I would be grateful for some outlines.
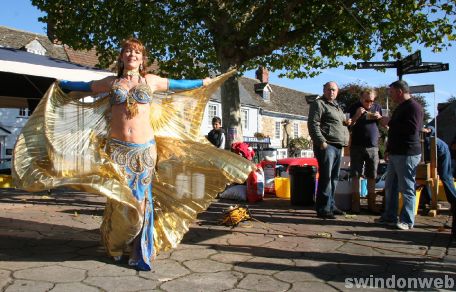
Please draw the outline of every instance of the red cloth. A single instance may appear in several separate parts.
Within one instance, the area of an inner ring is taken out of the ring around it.
[[[249,160],[252,160],[255,155],[255,153],[253,149],[247,143],[241,142],[236,142],[231,145],[231,151],[235,153],[240,155]]]

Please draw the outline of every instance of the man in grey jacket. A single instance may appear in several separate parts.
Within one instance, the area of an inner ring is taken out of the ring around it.
[[[323,88],[323,96],[310,104],[310,109],[308,123],[309,133],[313,142],[313,149],[319,165],[319,177],[316,200],[316,208],[317,216],[324,219],[336,219],[335,215],[343,215],[344,213],[335,206],[335,202],[334,195],[340,170],[341,156],[343,147],[348,145],[349,135],[347,126],[351,124],[351,120],[345,118],[345,114],[336,101],[338,91],[338,87],[337,83],[330,81],[325,84]]]

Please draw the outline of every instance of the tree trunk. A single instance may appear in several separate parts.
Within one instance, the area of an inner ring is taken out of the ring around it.
[[[240,113],[240,104],[239,87],[238,80],[237,76],[233,76],[224,83],[221,88],[222,121],[223,127],[226,131],[226,144],[225,148],[230,149],[232,142],[239,142],[243,141],[243,136],[241,124]],[[230,66],[223,66],[222,72],[227,72],[229,67]]]

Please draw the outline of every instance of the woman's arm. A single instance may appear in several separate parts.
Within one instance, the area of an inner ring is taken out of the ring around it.
[[[113,82],[115,78],[114,76],[110,76],[99,80],[91,81],[89,82],[79,81],[59,80],[59,85],[62,90],[67,93],[73,91],[93,92],[96,93],[106,92],[110,90]]]
[[[188,80],[184,79],[183,80],[179,80],[164,78],[149,73],[146,77],[148,84],[152,87],[153,91],[182,90],[187,90],[197,88],[211,83],[213,79],[209,78],[192,80]]]

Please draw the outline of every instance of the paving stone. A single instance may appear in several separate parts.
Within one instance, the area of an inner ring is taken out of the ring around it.
[[[445,256],[446,252],[447,249],[442,247],[432,247],[427,251],[426,255],[429,256],[433,257],[442,258]]]
[[[320,238],[316,239],[306,238],[296,247],[296,251],[311,252],[311,251],[324,252],[334,251],[345,243],[342,242],[329,239],[322,239]]]
[[[107,265],[106,263],[95,260],[82,259],[80,260],[71,260],[65,261],[59,264],[59,265],[68,267],[86,270],[98,269]]]
[[[18,271],[14,272],[13,275],[16,279],[34,280],[39,281],[37,280],[52,282],[56,283],[71,282],[80,281],[85,278],[85,270],[77,269],[55,265],[43,267],[35,268],[31,268]]]
[[[380,253],[371,247],[363,245],[359,245],[355,243],[348,242],[337,248],[338,253],[339,252],[357,255],[369,256],[380,255]]]
[[[238,236],[234,238],[229,239],[228,241],[229,245],[238,246],[261,246],[266,243],[273,241],[274,239],[273,237],[265,236],[256,236],[258,235],[252,236],[248,236],[242,235],[244,236]]]
[[[265,275],[249,274],[241,280],[237,287],[239,288],[250,289],[254,288],[257,291],[271,291],[275,292],[282,291],[286,291],[292,286],[288,283],[285,283]]]
[[[416,262],[412,261],[407,262],[405,261],[391,261],[387,268],[387,272],[390,273],[394,274],[398,273],[405,274],[410,274],[415,272],[419,269],[419,265]]]
[[[38,281],[16,280],[15,280],[12,285],[9,286],[4,290],[1,291],[8,292],[47,292],[55,285],[52,283]]]
[[[323,291],[327,292],[332,291],[339,291],[339,290],[323,282],[315,281],[309,281],[307,282],[299,281],[293,283],[291,289],[286,292],[315,291]]]
[[[91,286],[95,286],[108,291],[129,291],[150,290],[154,289],[158,286],[159,282],[153,280],[145,279],[135,276],[119,276],[115,277],[89,277],[82,282]]]
[[[180,263],[176,261],[168,259],[163,260],[157,260],[152,263],[153,272],[148,272],[140,271],[139,274],[142,277],[147,279],[156,280],[160,282],[165,282],[190,274],[190,271],[186,268]]]
[[[217,262],[212,260],[206,259],[199,259],[195,260],[192,260],[183,262],[184,265],[189,269],[194,272],[198,272],[202,273],[207,272],[217,272],[230,270],[232,267],[232,265]]]
[[[13,282],[13,280],[11,276],[12,273],[10,271],[4,270],[0,270],[0,290],[1,290],[9,284]]]
[[[209,256],[212,260],[228,264],[235,264],[240,262],[244,262],[252,258],[252,256],[226,252],[224,253],[220,253]]]
[[[2,269],[9,270],[13,271],[22,270],[35,267],[42,267],[54,264],[52,263],[48,263],[32,261],[27,261],[23,259],[21,260],[15,260],[9,261],[11,260],[5,261],[0,261],[0,268]]]
[[[74,282],[76,283],[59,283],[55,285],[53,289],[50,290],[50,292],[82,292],[80,291],[89,292],[96,292],[100,291],[100,289],[78,282]]]
[[[268,248],[280,250],[285,251],[295,251],[297,246],[298,246],[298,243],[289,241],[283,241],[279,240],[282,238],[276,238],[274,241],[266,243],[267,244],[262,245],[263,248]]]
[[[208,212],[201,213],[198,224],[192,224],[182,243],[175,249],[159,253],[151,272],[138,272],[124,264],[116,266],[108,256],[100,242],[99,224],[105,199],[95,195],[62,191],[51,200],[43,200],[42,195],[7,193],[0,189],[4,199],[0,204],[3,216],[0,220],[0,282],[2,291],[152,291],[254,291],[270,289],[276,291],[330,291],[334,289],[346,291],[345,278],[376,276],[386,278],[392,275],[401,276],[441,277],[446,274],[456,277],[456,240],[451,242],[449,232],[437,232],[437,228],[447,220],[447,216],[427,217],[417,216],[417,224],[413,230],[405,232],[374,224],[373,219],[377,217],[363,214],[353,218],[341,218],[337,220],[320,220],[315,217],[315,211],[308,208],[292,208],[287,201],[267,198],[251,208],[255,218],[265,222],[247,222],[233,229],[217,225],[222,210],[229,206],[232,202],[213,203]],[[332,239],[318,238],[316,233],[327,232],[333,235]],[[425,254],[445,258],[438,260],[424,256]],[[20,202],[21,198],[27,199],[26,204]]]
[[[378,286],[372,286],[374,287],[378,287],[378,288],[368,288],[369,282],[367,282],[367,287],[366,285],[364,289],[360,282],[358,282],[358,287],[353,276],[347,276],[343,278],[342,279],[343,275],[339,275],[337,280],[333,280],[326,283],[329,286],[340,291],[364,291],[369,292],[376,291],[391,291],[391,289],[383,288],[379,288],[380,287]],[[357,278],[355,279],[359,279],[361,278]],[[325,291],[327,290],[322,290]]]
[[[162,260],[170,258],[171,254],[172,251],[170,250],[168,251],[163,252],[159,252],[156,258],[158,260]]]
[[[445,263],[452,266],[455,265],[456,265],[456,255],[448,255],[446,256],[445,256],[443,260],[444,262]]]
[[[320,272],[319,268],[312,268],[296,267],[296,268],[284,271],[279,272],[274,274],[274,278],[278,279],[284,282],[291,283],[302,281],[327,281],[333,278],[333,275],[327,274]],[[334,271],[333,272],[337,271],[337,269]]]
[[[283,259],[260,257],[255,257],[245,262],[241,262],[236,264],[234,268],[237,272],[238,271],[245,273],[253,273],[260,274],[271,275],[279,271],[287,270],[295,266],[294,265],[293,261],[289,259]]]
[[[183,250],[177,250],[173,251],[171,255],[171,259],[174,259],[182,262],[184,261],[198,259],[202,259],[207,258],[211,255],[217,253],[217,251],[212,249],[185,249]]]
[[[164,283],[160,286],[160,289],[171,292],[175,291],[177,292],[193,290],[208,292],[212,292],[223,291],[235,288],[236,283],[242,278],[242,274],[237,272],[231,271],[223,271],[225,272],[209,273],[194,273],[175,280]]]
[[[111,276],[117,277],[120,276],[131,276],[136,275],[136,270],[130,267],[118,265],[114,263],[110,264],[104,265],[88,271],[88,276],[94,277]]]
[[[388,265],[386,262],[378,262],[367,259],[364,263],[358,262],[341,262],[339,263],[339,267],[343,272],[352,274],[357,275],[369,276],[371,274],[375,274],[385,272],[387,271]]]

